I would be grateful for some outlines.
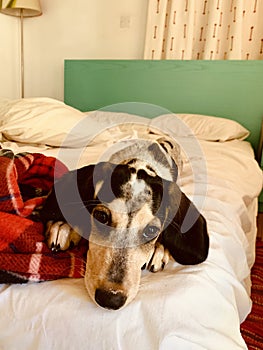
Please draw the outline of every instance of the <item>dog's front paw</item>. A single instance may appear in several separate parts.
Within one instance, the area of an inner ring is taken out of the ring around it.
[[[158,242],[157,241],[154,252],[148,265],[148,269],[152,272],[157,272],[164,269],[165,265],[167,265],[169,261],[170,255],[169,251],[168,250],[164,248],[164,246]]]
[[[64,222],[60,221],[56,222],[50,221],[47,224],[46,231],[46,235],[48,247],[53,251],[66,250],[69,248],[77,245],[81,238],[81,237],[75,230],[71,228],[71,226]]]

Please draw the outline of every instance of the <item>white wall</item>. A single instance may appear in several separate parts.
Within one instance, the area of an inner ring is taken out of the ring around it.
[[[98,59],[102,58],[119,59],[139,59],[143,57],[143,52],[147,12],[148,0],[63,0],[40,0],[43,12],[42,16],[33,18],[25,18],[24,23],[25,76],[25,97],[40,96],[47,96],[63,100],[63,59]],[[20,33],[19,18],[0,14],[0,98],[20,98],[20,52],[19,43]]]

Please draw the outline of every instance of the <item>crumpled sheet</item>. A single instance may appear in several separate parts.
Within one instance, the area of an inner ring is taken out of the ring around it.
[[[250,268],[253,264],[255,256],[257,197],[262,187],[262,173],[254,159],[251,147],[247,142],[235,140],[223,143],[200,141],[200,145],[206,161],[201,163],[199,159],[185,160],[180,181],[181,188],[195,203],[207,219],[210,241],[210,250],[208,258],[204,263],[196,266],[181,266],[171,260],[164,271],[158,273],[142,272],[141,284],[138,295],[127,307],[118,311],[107,311],[96,306],[89,298],[82,279],[67,279],[24,286],[2,286],[0,294],[0,343],[3,349],[25,349],[29,350],[64,349],[124,349],[165,350],[169,349],[192,350],[234,350],[247,348],[240,334],[239,326],[251,310],[250,289]],[[89,147],[82,154],[81,162],[95,162],[106,147],[102,142],[101,149]],[[193,185],[193,161],[198,174],[194,181],[200,185]],[[48,149],[45,154],[53,154],[54,150]]]

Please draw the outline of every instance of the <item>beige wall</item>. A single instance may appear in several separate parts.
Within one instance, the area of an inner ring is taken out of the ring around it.
[[[63,62],[65,58],[78,59],[97,59],[104,58],[139,59],[143,57],[143,52],[148,0],[63,0],[41,0],[43,13],[41,17],[24,19],[25,76],[25,97],[38,96],[47,96],[63,100]],[[19,49],[20,27],[18,18],[0,14],[0,98],[20,98],[20,53]]]

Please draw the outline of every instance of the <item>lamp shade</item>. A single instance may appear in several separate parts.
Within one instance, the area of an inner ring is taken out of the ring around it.
[[[2,0],[1,2],[0,0],[0,4],[2,3],[0,11],[5,14],[20,17],[21,15],[21,9],[23,13],[23,17],[31,17],[38,16],[42,14],[41,8],[39,0]]]

